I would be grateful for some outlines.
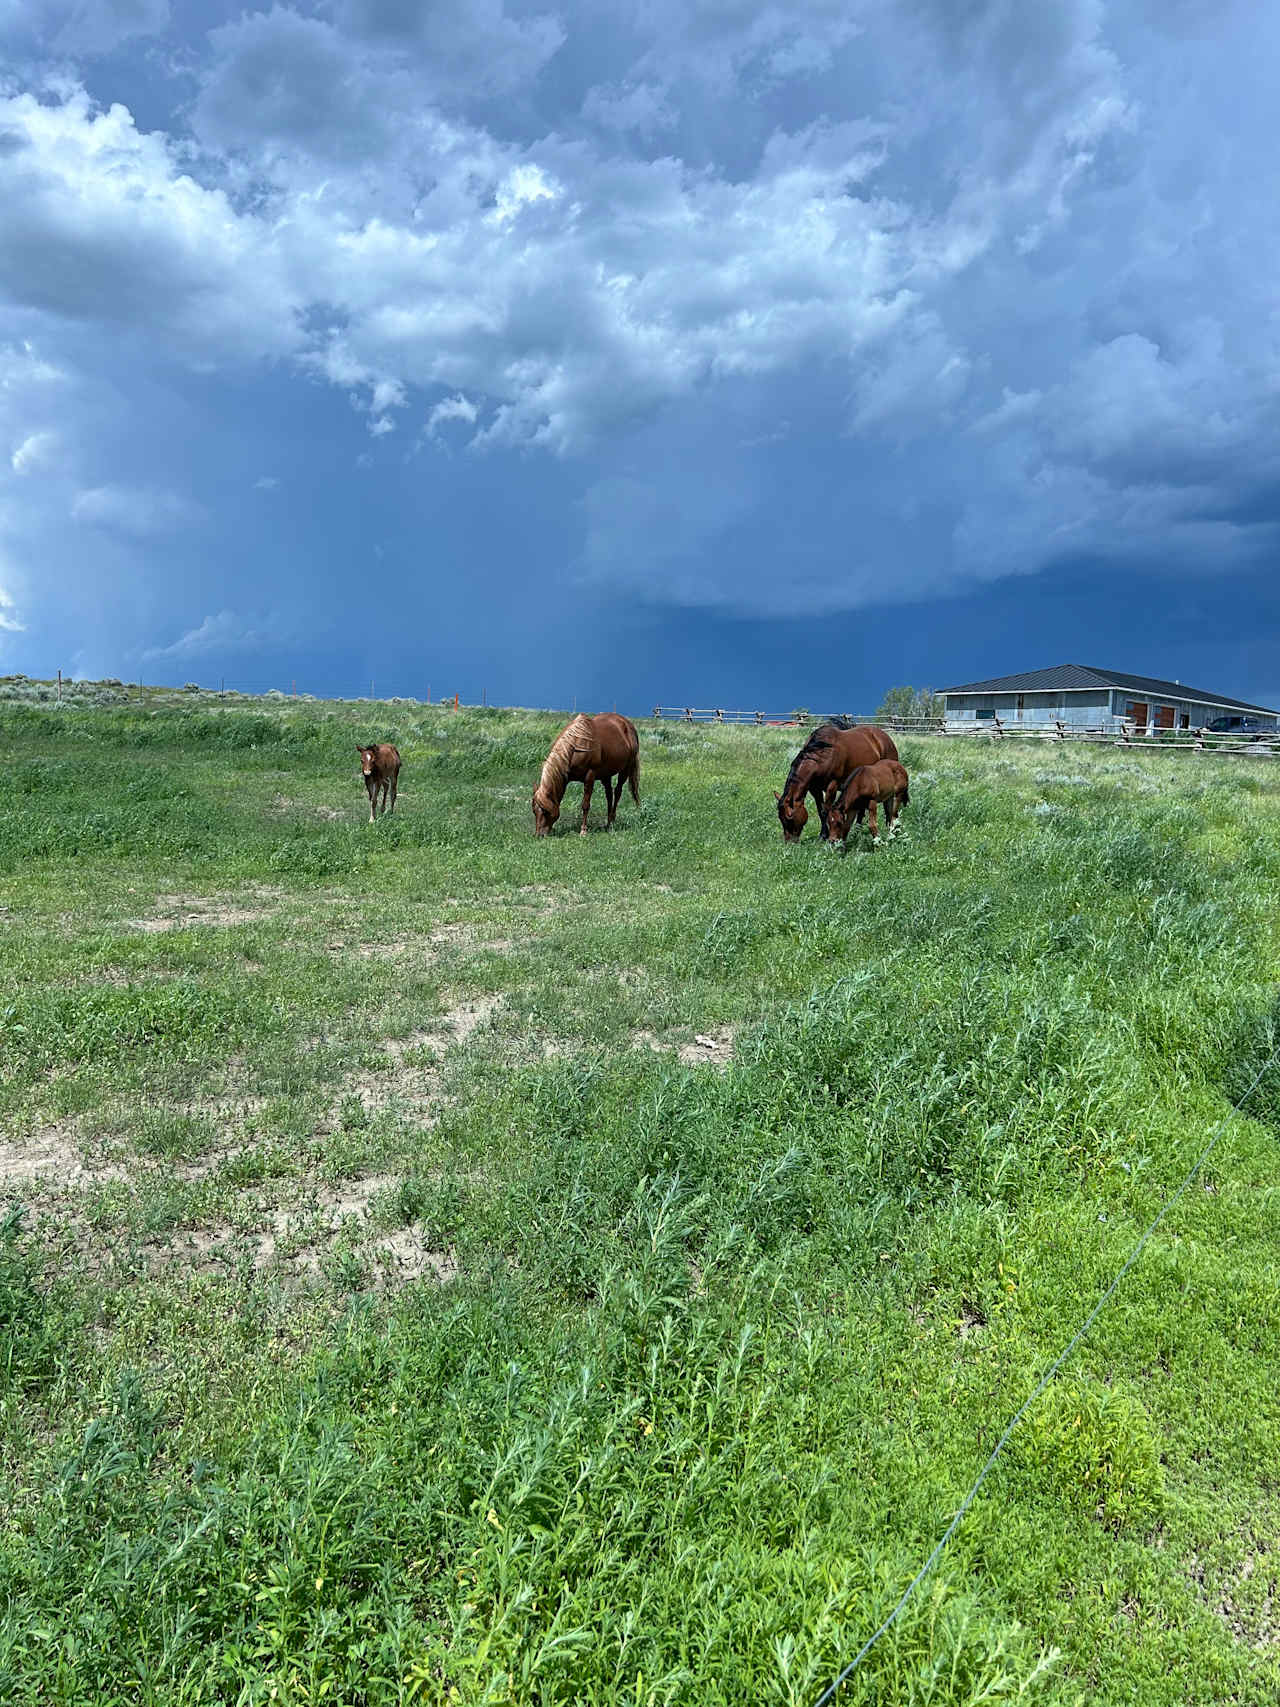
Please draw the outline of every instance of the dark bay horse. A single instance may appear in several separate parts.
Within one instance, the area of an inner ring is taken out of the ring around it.
[[[886,731],[872,724],[847,728],[829,722],[816,728],[793,760],[782,793],[774,793],[785,842],[798,842],[808,818],[804,795],[811,794],[819,814],[822,840],[828,837],[827,803],[840,785],[856,767],[898,757],[896,746]]]
[[[390,791],[390,809],[394,811],[401,761],[397,748],[391,743],[379,743],[367,747],[356,746],[361,758],[363,776],[368,794],[372,822],[375,818],[377,797],[381,789],[383,815],[387,810],[387,796]]]
[[[532,798],[535,836],[545,836],[557,820],[565,789],[571,781],[583,782],[581,834],[587,835],[587,821],[594,782],[603,779],[608,803],[607,827],[612,827],[623,786],[629,782],[634,802],[638,805],[638,734],[631,720],[614,712],[591,716],[579,713],[561,732],[550,749]]]
[[[886,759],[856,768],[846,779],[828,805],[827,820],[829,840],[845,842],[851,827],[869,814],[872,842],[878,841],[877,824],[877,804],[883,804],[889,837],[895,833],[898,813],[909,801],[908,774],[899,761]]]

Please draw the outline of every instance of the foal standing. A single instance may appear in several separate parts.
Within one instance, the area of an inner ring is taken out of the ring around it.
[[[397,749],[392,743],[379,743],[367,747],[357,746],[362,762],[362,772],[368,794],[372,823],[377,815],[376,804],[378,793],[381,788],[383,815],[387,810],[387,795],[390,790],[390,809],[394,811],[401,760]]]
[[[889,837],[896,832],[898,813],[909,800],[908,773],[898,760],[885,759],[873,764],[859,766],[852,772],[828,807],[828,828],[831,841],[846,841],[849,830],[855,822],[860,824],[868,814],[873,845],[879,842],[877,826],[877,804],[884,804]]]

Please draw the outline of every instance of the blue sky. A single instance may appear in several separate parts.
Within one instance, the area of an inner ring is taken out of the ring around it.
[[[0,0],[0,669],[332,693],[366,691],[642,711],[656,702],[868,710],[896,681],[938,685],[1069,660],[1178,678],[1271,704],[1280,702],[1277,523],[1280,519],[1280,228],[1273,169],[1280,12],[1224,0],[642,0],[616,5],[348,0],[258,10],[154,0]]]

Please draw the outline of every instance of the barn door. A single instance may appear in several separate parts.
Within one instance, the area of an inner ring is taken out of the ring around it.
[[[1149,705],[1144,702],[1129,702],[1126,715],[1137,729],[1144,729],[1148,723],[1149,713]]]
[[[1171,706],[1159,706],[1156,713],[1155,724],[1158,729],[1173,729],[1175,725],[1175,709]]]

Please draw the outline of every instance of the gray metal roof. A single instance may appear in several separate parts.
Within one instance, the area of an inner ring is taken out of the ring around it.
[[[1220,694],[1194,688],[1187,684],[1076,665],[1062,665],[938,690],[945,695],[1053,691],[1070,693],[1103,688],[1113,688],[1148,698],[1179,699],[1240,710],[1256,711],[1276,715],[1274,710]]]

